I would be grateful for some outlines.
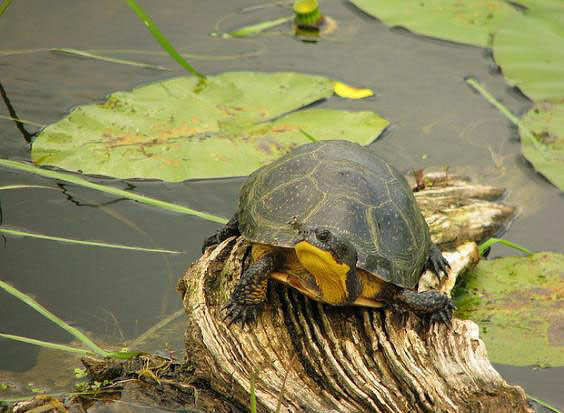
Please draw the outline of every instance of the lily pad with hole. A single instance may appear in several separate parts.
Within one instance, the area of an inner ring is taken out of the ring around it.
[[[405,27],[415,33],[456,42],[487,47],[490,45],[490,37],[505,19],[517,17],[519,13],[512,7],[502,0],[396,0],[351,0],[353,4],[368,14],[378,18],[387,25]]]
[[[543,102],[536,105],[522,118],[522,123],[523,127],[520,129],[522,153],[538,172],[542,174],[562,191],[564,191],[564,101],[561,103]],[[532,137],[526,132],[524,128],[531,132]]]
[[[458,308],[457,317],[474,320],[480,327],[480,335],[486,344],[489,358],[494,362],[519,366],[532,365],[547,367],[564,366],[564,314],[562,310],[564,303],[564,255],[552,252],[540,252],[527,257],[508,257],[480,262],[478,266],[461,280],[455,292],[455,302]]]
[[[130,92],[118,92],[111,95],[105,103],[78,107],[62,120],[45,128],[32,145],[32,161],[38,165],[51,165],[69,170],[122,178],[148,178],[176,182],[188,179],[247,175],[255,169],[275,159],[297,145],[307,143],[314,139],[345,139],[364,144],[370,143],[384,130],[389,122],[372,112],[352,112],[333,110],[311,109],[292,112],[333,94],[334,81],[324,77],[293,73],[231,72],[208,78],[206,87],[199,85],[197,78],[185,77],[172,79],[135,89]]]
[[[546,11],[530,11],[526,15],[507,20],[494,37],[493,50],[495,61],[501,68],[504,76],[510,84],[518,87],[523,93],[536,102],[547,100],[564,100],[564,9],[556,10]]]

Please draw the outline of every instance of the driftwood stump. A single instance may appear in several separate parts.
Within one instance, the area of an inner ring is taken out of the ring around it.
[[[195,377],[219,394],[227,395],[235,405],[249,406],[249,390],[254,380],[259,411],[275,411],[279,401],[284,412],[532,412],[522,388],[508,385],[493,368],[488,360],[484,344],[479,338],[478,326],[471,321],[454,319],[452,331],[443,325],[426,326],[417,316],[410,314],[402,320],[389,309],[379,310],[356,307],[334,307],[315,302],[276,282],[271,282],[267,301],[254,325],[243,327],[224,324],[222,310],[241,273],[248,243],[240,238],[231,238],[207,252],[190,267],[179,283],[188,320],[186,335],[187,364],[193,365]],[[433,239],[443,248],[454,250],[445,254],[452,267],[449,277],[439,286],[433,286],[433,277],[426,273],[419,285],[420,289],[435,287],[450,293],[458,273],[478,262],[476,245],[465,240],[479,241],[500,231],[514,213],[513,208],[492,201],[504,195],[502,189],[470,184],[466,178],[433,173],[425,177],[426,188],[416,193],[416,198],[430,226]]]

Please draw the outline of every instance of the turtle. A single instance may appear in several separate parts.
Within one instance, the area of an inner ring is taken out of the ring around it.
[[[447,273],[449,265],[439,249],[431,240],[428,226],[420,212],[409,184],[399,171],[368,148],[349,141],[339,140],[325,140],[296,147],[280,158],[254,171],[241,188],[238,209],[225,226],[203,241],[202,252],[232,236],[242,236],[251,246],[250,263],[246,265],[224,309],[226,313],[224,320],[244,324],[256,319],[259,307],[266,299],[268,280],[272,278],[287,284],[314,300],[336,306],[357,305],[378,308],[389,305],[401,313],[411,311],[430,322],[443,322],[449,327],[454,305],[449,297],[437,291],[416,292],[416,288],[424,269],[431,269],[438,278]]]

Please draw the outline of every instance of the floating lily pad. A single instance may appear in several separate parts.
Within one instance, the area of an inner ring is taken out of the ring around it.
[[[513,365],[564,366],[564,272],[564,255],[550,252],[544,252],[525,257],[508,257],[482,262],[462,280],[462,284],[456,291],[455,302],[458,308],[457,317],[472,319],[480,325],[481,338],[485,341],[489,357],[493,362]]]
[[[138,88],[128,92],[118,92],[111,95],[105,103],[78,107],[62,120],[45,128],[33,143],[31,160],[38,165],[51,165],[70,170],[123,178],[152,178],[175,182],[188,179],[246,175],[258,167],[275,159],[294,146],[316,139],[345,139],[368,145],[389,123],[373,112],[351,112],[332,110],[311,109],[283,115],[333,94],[334,81],[323,77],[292,73],[271,73],[235,72],[209,77],[205,87],[199,87],[197,78],[181,77]]]
[[[520,88],[523,93],[536,102],[544,100],[564,100],[564,9],[547,11],[532,11],[523,16],[516,16],[516,18],[507,20],[494,37],[493,46],[494,57],[508,82]]]
[[[520,131],[522,153],[538,172],[542,174],[561,190],[564,191],[564,102],[556,104],[557,103],[544,102],[536,105],[523,117],[522,122],[523,126],[531,132],[533,136],[532,138],[523,128]],[[536,138],[536,142],[532,141]]]
[[[487,47],[490,43],[490,38],[504,19],[516,17],[519,13],[503,0],[409,0],[351,0],[356,6],[365,12],[376,17],[386,24],[393,26],[402,26],[416,33],[451,41]]]

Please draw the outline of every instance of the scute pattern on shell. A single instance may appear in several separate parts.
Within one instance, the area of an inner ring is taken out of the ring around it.
[[[239,230],[248,241],[292,248],[298,232],[288,222],[294,217],[306,227],[324,227],[352,242],[358,250],[358,267],[367,271],[384,280],[402,287],[411,288],[415,287],[428,257],[431,243],[428,228],[417,206],[410,187],[400,172],[365,147],[346,141],[321,141],[296,148],[280,159],[255,171],[242,188],[239,206]]]

